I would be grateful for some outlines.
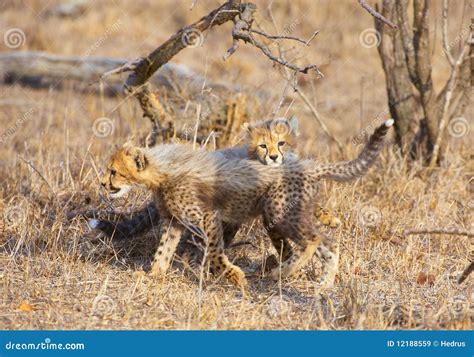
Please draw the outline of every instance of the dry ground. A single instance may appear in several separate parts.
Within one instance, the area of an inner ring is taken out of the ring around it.
[[[429,174],[418,162],[410,165],[398,157],[390,145],[369,175],[351,184],[323,184],[321,202],[340,217],[344,225],[331,233],[341,249],[340,271],[334,288],[321,293],[314,282],[319,267],[317,260],[305,270],[305,276],[275,284],[265,278],[251,277],[251,297],[244,300],[234,288],[206,274],[201,281],[177,264],[164,281],[152,280],[141,271],[148,267],[154,241],[150,236],[117,246],[110,245],[88,229],[83,219],[67,220],[66,212],[85,207],[105,209],[109,202],[99,188],[97,176],[110,150],[131,136],[138,137],[148,129],[134,98],[110,98],[73,91],[67,84],[61,89],[33,90],[16,85],[0,87],[0,120],[2,132],[15,125],[13,134],[0,144],[1,210],[6,225],[0,239],[0,329],[385,329],[389,328],[472,329],[474,292],[472,277],[459,286],[455,280],[472,257],[473,241],[465,236],[431,235],[401,236],[402,229],[414,227],[455,227],[473,230],[472,136],[450,137],[449,152],[443,167]],[[321,64],[325,79],[305,78],[302,86],[334,134],[345,144],[343,154],[326,138],[303,102],[296,98],[290,110],[302,121],[300,155],[331,161],[354,157],[358,149],[350,141],[376,119],[388,118],[383,74],[376,49],[362,46],[358,36],[373,25],[372,18],[353,1],[298,1],[258,2],[260,25],[269,31],[287,31],[307,39],[316,28],[321,31],[310,48],[304,49],[299,62]],[[147,53],[181,26],[202,16],[218,3],[200,0],[190,11],[191,1],[110,0],[93,2],[88,12],[73,20],[47,16],[48,10],[56,1],[4,1],[0,7],[0,34],[15,26],[26,33],[26,42],[18,50],[40,50],[69,55],[86,54],[134,58]],[[213,80],[243,85],[247,94],[264,89],[270,96],[258,112],[284,114],[291,99],[291,92],[281,109],[277,106],[286,84],[284,76],[253,48],[242,47],[225,64],[219,60],[231,43],[230,23],[209,33],[201,47],[183,50],[174,60]],[[228,252],[242,268],[258,268],[270,250],[267,240],[253,225],[240,231],[238,239],[254,241],[255,247],[244,246]],[[435,83],[438,89],[448,75],[448,66],[438,46],[433,50]],[[92,134],[93,121],[104,116],[114,120],[114,133],[102,139]],[[113,204],[116,209],[134,210],[146,203],[147,193],[140,192]],[[463,13],[460,0],[451,13],[453,39]],[[439,18],[440,0],[436,2],[435,41],[440,41]],[[2,42],[1,51],[11,51]],[[25,118],[17,127],[17,118]],[[270,3],[275,22],[271,20]]]

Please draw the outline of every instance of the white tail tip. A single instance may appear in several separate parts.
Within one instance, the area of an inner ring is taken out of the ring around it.
[[[89,227],[93,229],[96,229],[98,226],[100,222],[99,220],[95,219],[89,219],[88,222]]]
[[[391,127],[394,123],[394,119],[391,118],[391,119],[386,120],[385,122],[385,126],[387,127]]]

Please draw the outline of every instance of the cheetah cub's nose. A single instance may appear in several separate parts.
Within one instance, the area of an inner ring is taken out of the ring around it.
[[[272,159],[274,161],[276,161],[278,157],[278,155],[271,155],[269,156],[271,160]]]

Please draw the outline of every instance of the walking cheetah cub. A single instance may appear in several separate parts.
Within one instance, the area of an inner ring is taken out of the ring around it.
[[[244,144],[237,146],[216,151],[227,158],[256,160],[265,165],[270,165],[277,166],[287,162],[296,160],[297,158],[295,151],[298,133],[298,119],[294,116],[289,119],[283,118],[279,118],[259,121],[251,124],[247,123],[243,124],[244,134]],[[130,219],[115,223],[110,221],[104,220],[91,219],[89,223],[91,227],[100,230],[109,236],[113,235],[119,239],[126,239],[133,235],[144,233],[152,228],[159,221],[158,217],[159,213],[157,209],[150,203],[146,208],[141,211]],[[339,226],[341,222],[327,210],[319,205],[315,205],[314,212],[315,217],[323,224],[333,228]],[[237,232],[238,228],[225,225],[225,242],[228,246]]]
[[[153,148],[124,147],[115,152],[108,162],[107,169],[101,180],[102,186],[114,197],[120,197],[136,186],[146,187],[153,192],[155,204],[160,213],[163,232],[152,269],[154,276],[166,273],[183,231],[188,229],[205,240],[207,248],[207,256],[214,273],[225,275],[232,283],[244,289],[247,285],[246,277],[242,270],[229,261],[224,252],[223,227],[222,221],[237,225],[261,215],[268,234],[276,246],[285,244],[285,239],[291,239],[297,248],[283,261],[280,268],[276,268],[271,272],[274,278],[291,276],[310,259],[318,249],[323,258],[324,282],[335,279],[334,265],[330,264],[331,254],[321,243],[321,234],[312,222],[312,202],[317,192],[316,188],[319,180],[324,178],[340,181],[347,181],[364,174],[376,159],[383,145],[383,140],[394,120],[389,120],[375,131],[359,157],[352,161],[329,164],[322,164],[309,160],[293,161],[281,166],[268,166],[249,160],[229,159],[222,155],[200,149],[194,150],[189,145],[160,145]]]

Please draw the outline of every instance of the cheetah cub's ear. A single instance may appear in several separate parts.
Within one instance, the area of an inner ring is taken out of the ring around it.
[[[250,124],[251,123],[245,122],[241,125],[242,132],[243,130],[246,133],[250,133],[252,130],[252,128]]]
[[[146,158],[143,152],[140,148],[134,146],[130,143],[128,142],[124,144],[123,148],[125,152],[128,157],[132,158],[135,163],[137,170],[137,171],[141,171],[145,169],[146,167]]]
[[[290,133],[296,136],[299,136],[299,125],[298,118],[294,115],[293,115],[289,118],[290,132]]]

